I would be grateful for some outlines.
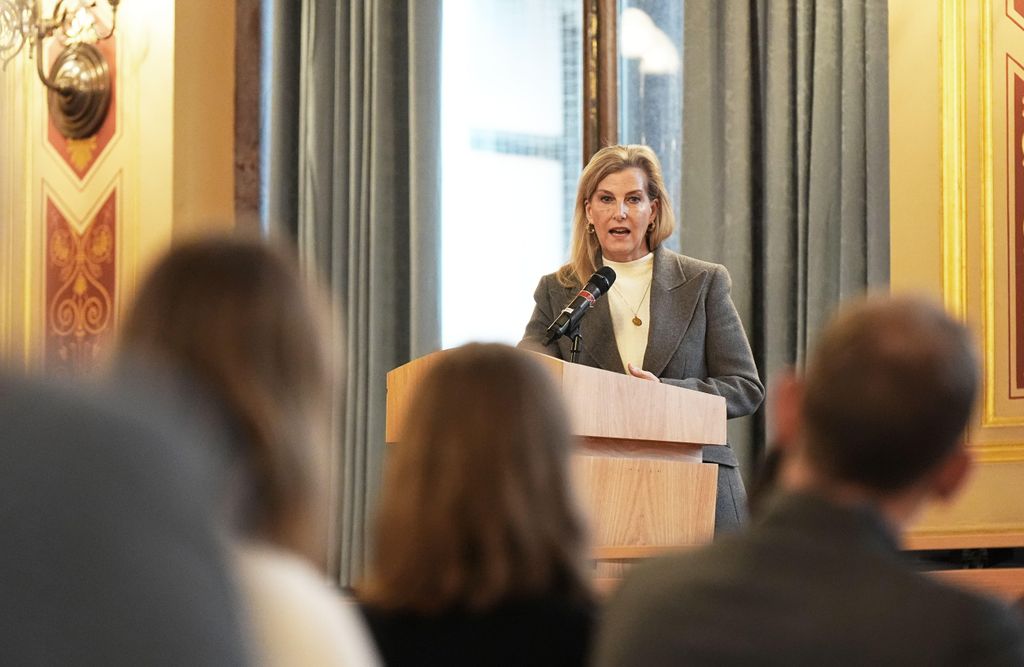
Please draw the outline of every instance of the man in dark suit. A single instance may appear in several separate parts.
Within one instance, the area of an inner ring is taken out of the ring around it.
[[[968,331],[937,308],[914,299],[869,300],[846,311],[827,328],[802,380],[791,378],[780,386],[775,409],[777,435],[786,448],[776,494],[770,497],[750,528],[703,549],[646,563],[630,573],[608,606],[596,651],[598,665],[772,665],[1024,665],[1024,629],[1008,606],[947,586],[914,571],[899,554],[897,536],[929,499],[949,499],[963,483],[971,460],[962,438],[977,391],[977,363]]]
[[[220,477],[212,449],[204,430],[189,428],[197,409],[185,419],[176,419],[134,389],[130,395],[108,395],[97,389],[88,394],[0,376],[0,664],[18,665],[242,665],[250,661],[217,520]]]

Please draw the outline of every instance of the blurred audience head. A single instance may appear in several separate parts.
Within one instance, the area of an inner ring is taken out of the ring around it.
[[[318,470],[324,450],[332,376],[324,334],[324,309],[298,272],[292,259],[263,241],[220,237],[191,241],[175,247],[161,259],[143,283],[120,331],[122,356],[149,360],[189,374],[222,409],[232,431],[243,479],[238,518],[243,534],[304,553],[321,562],[323,536],[318,533],[323,487]]]
[[[180,413],[147,388],[131,387],[131,391],[95,386],[82,389],[0,377],[0,533],[5,543],[0,552],[0,649],[4,664],[31,665],[88,664],[246,665],[248,657],[233,581],[223,547],[223,516],[213,511],[222,477],[220,433],[197,421],[180,419]]]
[[[828,483],[852,485],[879,495],[899,493],[924,481],[931,495],[950,496],[965,478],[970,460],[962,440],[973,406],[979,381],[976,356],[969,331],[937,306],[915,298],[868,298],[843,310],[823,331],[802,381],[785,382],[779,393],[782,406],[777,410],[783,439],[793,441],[808,466]]]
[[[559,594],[588,598],[585,528],[570,487],[568,463],[572,443],[566,414],[548,373],[529,354],[501,345],[471,344],[446,353],[423,381],[407,415],[401,442],[391,448],[376,526],[375,559],[360,597],[373,606],[427,613],[450,609],[485,610],[502,602],[537,595]]]

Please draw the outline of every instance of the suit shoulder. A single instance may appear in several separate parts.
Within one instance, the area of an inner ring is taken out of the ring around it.
[[[666,248],[662,250],[665,257],[676,262],[687,276],[702,272],[714,273],[719,272],[729,273],[724,265],[695,258],[672,251]]]
[[[564,267],[553,272],[543,275],[538,282],[537,289],[549,292],[561,292],[578,290],[579,287],[566,286],[561,282],[560,277]]]
[[[540,279],[539,284],[545,286],[545,287],[560,286],[558,275],[558,270],[544,275]]]

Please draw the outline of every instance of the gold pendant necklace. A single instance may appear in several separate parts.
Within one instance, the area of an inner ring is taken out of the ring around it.
[[[645,291],[637,307],[633,308],[626,299],[624,294],[620,289],[614,288],[622,300],[633,313],[632,323],[636,326],[639,327],[643,325],[643,321],[638,315],[639,310],[642,306],[649,292],[652,280],[650,281],[645,289]]]

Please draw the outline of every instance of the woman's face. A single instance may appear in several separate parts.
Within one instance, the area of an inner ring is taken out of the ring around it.
[[[604,258],[617,262],[626,262],[641,258],[649,252],[647,237],[648,226],[655,220],[659,202],[649,198],[646,192],[646,174],[640,169],[634,167],[610,174],[600,181],[593,194],[585,204],[587,222],[593,225]]]

